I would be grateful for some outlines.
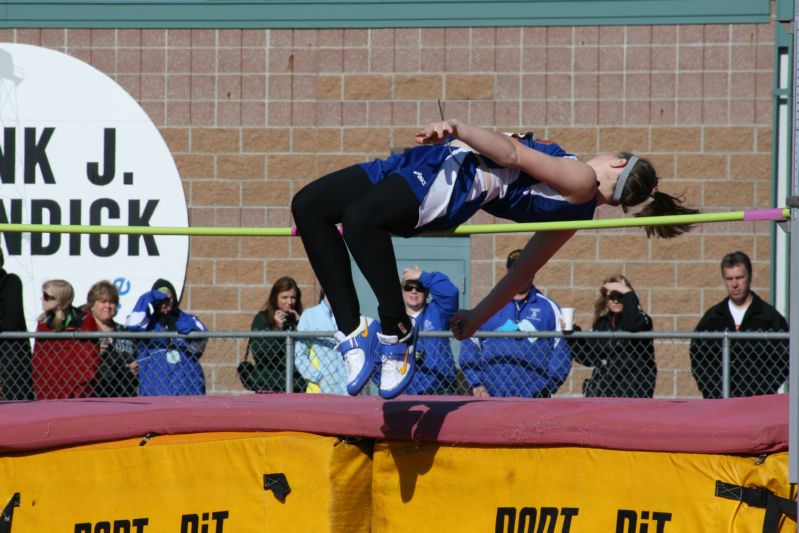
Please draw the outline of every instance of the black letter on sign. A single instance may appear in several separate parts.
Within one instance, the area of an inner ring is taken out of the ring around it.
[[[53,133],[55,128],[44,128],[43,132],[37,143],[35,136],[36,134],[36,128],[25,128],[24,178],[26,184],[35,184],[36,166],[40,167],[44,183],[54,184],[55,180],[45,150],[48,143]]]
[[[69,218],[69,225],[81,225],[81,220],[82,216],[81,211],[82,202],[79,198],[70,200]],[[81,244],[82,234],[74,233],[69,235],[69,255],[74,256],[79,256],[81,253]]]
[[[218,511],[212,513],[212,517],[216,522],[216,528],[215,533],[223,533],[224,524],[224,520],[229,517],[228,511]]]
[[[97,226],[103,225],[103,219],[100,212],[104,209],[108,210],[108,219],[119,219],[120,211],[118,204],[113,199],[98,199],[93,202],[90,208],[90,225]],[[89,238],[90,249],[92,253],[99,257],[109,257],[115,254],[119,248],[119,235],[115,234],[108,235],[108,245],[103,248],[102,241],[103,236],[99,234],[91,234]]]
[[[515,533],[516,509],[512,507],[498,507],[497,510],[495,528],[495,533]],[[507,520],[507,526],[505,525]]]
[[[144,533],[144,526],[149,524],[149,519],[147,518],[137,518],[132,520],[132,524],[136,529],[136,533]]]
[[[4,142],[2,147],[0,147],[0,178],[3,184],[11,184],[15,183],[16,141],[16,128],[4,128]]]
[[[534,531],[537,518],[537,509],[534,507],[524,507],[519,511],[518,526],[518,533],[524,533],[528,532],[532,533]],[[538,531],[543,531],[540,527]]]
[[[558,508],[554,507],[542,507],[540,511],[540,522],[537,531],[541,532],[554,533],[555,528],[559,514]],[[546,530],[544,529],[545,525],[549,525]]]
[[[671,521],[672,517],[672,513],[660,512],[653,512],[652,517],[656,522],[656,533],[664,533],[666,522]]]
[[[46,210],[50,212],[49,223],[57,225],[61,223],[61,212],[59,204],[52,200],[31,200],[31,224],[43,224],[43,211]],[[57,233],[50,233],[50,242],[46,247],[43,243],[43,233],[31,233],[31,255],[52,255],[56,253],[60,246],[61,234]]]
[[[196,514],[187,514],[182,516],[180,533],[199,533],[199,516]]]
[[[87,177],[94,185],[107,185],[112,181],[115,175],[115,128],[104,128],[104,152],[103,159],[104,163],[103,174],[98,174],[99,164],[95,162],[91,162],[87,163]]]
[[[111,526],[110,522],[104,521],[103,522],[99,522],[95,525],[94,529],[94,533],[112,533]]]
[[[148,200],[144,212],[139,215],[140,205],[139,200],[129,200],[129,217],[128,226],[150,226],[149,222],[159,201],[157,200]],[[139,256],[139,239],[143,238],[148,255],[152,256],[156,256],[160,255],[153,235],[128,235],[128,256]]]
[[[0,200],[0,223],[6,224],[11,223],[19,224],[22,223],[22,199],[12,199],[10,209],[10,221],[6,212],[4,203]],[[5,240],[6,249],[9,255],[21,255],[21,242],[22,233],[16,232],[4,232],[3,236]]]
[[[561,509],[561,515],[564,516],[564,522],[562,530],[563,533],[568,533],[570,532],[572,517],[579,515],[579,508],[573,508],[565,507]]]
[[[130,533],[130,520],[115,520],[113,524],[113,533]]]
[[[637,519],[637,512],[630,510],[623,510],[619,509],[617,513],[616,533],[636,533]],[[624,525],[627,524],[627,528],[625,532]]]
[[[75,524],[74,533],[92,533],[92,524],[90,523],[77,523],[79,524]]]

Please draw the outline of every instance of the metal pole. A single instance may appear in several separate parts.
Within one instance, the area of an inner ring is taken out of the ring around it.
[[[789,277],[790,288],[789,321],[795,325],[790,328],[789,421],[789,483],[799,483],[799,425],[797,421],[799,414],[799,329],[795,321],[799,318],[799,208],[799,160],[797,134],[799,127],[799,106],[797,106],[797,94],[799,94],[799,77],[797,73],[797,52],[799,48],[799,33],[796,26],[799,19],[799,0],[794,0],[793,33],[793,55],[792,112],[793,119],[792,136],[792,157],[791,196],[786,204],[791,208],[790,233],[790,256]]]
[[[722,341],[722,398],[730,398],[730,340],[726,333]]]
[[[286,362],[286,390],[287,394],[293,392],[293,382],[294,360],[294,341],[292,336],[288,335],[286,337],[286,348],[285,352]]]

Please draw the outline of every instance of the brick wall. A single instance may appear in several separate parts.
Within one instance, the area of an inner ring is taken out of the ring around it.
[[[665,192],[685,193],[689,204],[710,212],[769,206],[771,199],[771,139],[773,67],[773,27],[769,25],[695,25],[629,27],[331,30],[0,30],[2,40],[35,44],[59,50],[90,63],[115,79],[140,103],[160,129],[177,161],[194,226],[291,226],[288,206],[293,193],[313,178],[349,164],[388,153],[392,147],[411,146],[415,129],[438,116],[437,97],[445,101],[446,115],[502,130],[531,129],[585,158],[601,152],[625,149],[649,156],[657,166]],[[755,261],[755,290],[769,299],[770,226],[764,222],[708,224],[674,241],[647,240],[640,229],[585,231],[576,236],[540,273],[536,283],[562,305],[577,307],[577,321],[589,328],[593,301],[603,277],[620,271],[630,278],[659,331],[691,330],[704,310],[724,296],[718,265],[721,255],[740,248]],[[315,281],[299,240],[284,238],[228,238],[196,237],[191,239],[191,254],[183,307],[201,316],[214,330],[246,330],[274,280],[289,273],[305,288],[306,306],[316,292]],[[503,273],[506,253],[526,241],[528,234],[472,237],[472,303],[483,296]],[[695,394],[684,350],[673,353],[660,352],[659,394]],[[230,354],[211,354],[204,363],[232,369],[236,362]],[[601,208],[598,217],[621,217],[618,209]],[[479,214],[473,223],[491,223],[494,218]],[[580,389],[571,381],[567,390]]]

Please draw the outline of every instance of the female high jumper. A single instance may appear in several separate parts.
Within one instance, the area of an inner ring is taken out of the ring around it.
[[[390,399],[400,394],[411,381],[414,369],[415,337],[412,322],[406,314],[391,235],[407,237],[427,231],[456,228],[481,209],[493,215],[517,222],[591,220],[598,205],[609,204],[626,209],[652,200],[637,213],[637,217],[697,213],[681,205],[682,199],[659,191],[657,174],[649,161],[629,153],[601,154],[583,163],[556,144],[535,139],[532,134],[508,136],[452,119],[432,123],[416,134],[417,147],[385,159],[354,165],[319,178],[299,191],[292,200],[292,213],[311,265],[329,299],[338,328],[339,349],[347,365],[349,394],[358,395],[377,365],[381,363],[379,396]],[[460,310],[450,323],[457,339],[464,339],[513,297],[518,287],[530,279],[569,239],[575,231],[548,231],[534,233],[516,263],[481,302],[471,310]],[[349,262],[348,249],[377,297],[380,325],[361,316]],[[647,235],[671,238],[689,230],[689,225],[646,226]],[[342,223],[343,238],[335,224]]]

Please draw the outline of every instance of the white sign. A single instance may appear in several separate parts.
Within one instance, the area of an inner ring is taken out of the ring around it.
[[[0,43],[0,223],[92,225],[97,226],[188,226],[187,207],[178,171],[168,148],[158,130],[136,101],[109,77],[80,60],[52,50],[29,45]],[[48,279],[64,279],[74,285],[76,307],[84,304],[90,286],[100,280],[111,280],[120,290],[120,310],[116,320],[123,323],[141,293],[148,291],[157,278],[168,279],[180,292],[185,280],[189,246],[188,236],[165,236],[5,233],[0,241],[6,257],[5,269],[20,276],[23,281],[26,319],[31,330],[41,312],[41,286]]]

